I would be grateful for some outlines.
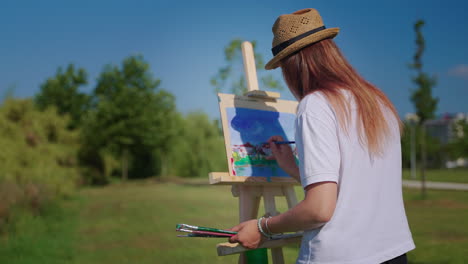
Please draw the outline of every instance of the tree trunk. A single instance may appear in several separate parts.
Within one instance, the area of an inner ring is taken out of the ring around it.
[[[426,169],[426,128],[424,123],[422,123],[421,138],[421,184],[422,198],[425,199],[426,197],[426,173],[425,175]]]
[[[161,169],[159,177],[160,176],[164,177],[166,176],[170,173],[167,172],[169,172],[170,164],[169,166],[170,160],[169,156],[165,155],[160,155],[161,157],[160,162],[161,160]]]
[[[122,154],[122,181],[126,181],[128,178],[128,160],[129,158],[128,149],[125,149]]]
[[[410,137],[411,143],[410,141],[411,147],[411,179],[415,180],[416,178],[416,128],[417,124],[413,124],[415,123],[411,124],[411,139]]]

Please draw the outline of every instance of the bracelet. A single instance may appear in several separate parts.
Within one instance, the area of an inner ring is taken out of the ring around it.
[[[269,221],[271,217],[270,215],[267,219],[266,217],[265,226],[266,230],[270,236],[273,236],[273,234],[270,229],[268,225],[268,221]]]
[[[264,218],[265,217],[262,217],[258,219],[257,223],[258,229],[263,236],[268,238],[269,239],[273,238],[271,236],[271,235],[268,234],[264,232],[264,231],[261,226],[261,223]]]

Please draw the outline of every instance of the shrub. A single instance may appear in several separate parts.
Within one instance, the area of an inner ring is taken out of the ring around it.
[[[67,116],[59,116],[54,108],[49,108],[44,111],[40,111],[35,108],[31,99],[21,99],[7,98],[0,107],[0,144],[1,148],[0,159],[2,166],[0,173],[0,226],[8,220],[13,209],[19,207],[29,210],[38,215],[44,206],[51,200],[71,196],[80,177],[77,159],[77,152],[79,144],[77,131],[68,130],[67,125],[69,121]]]

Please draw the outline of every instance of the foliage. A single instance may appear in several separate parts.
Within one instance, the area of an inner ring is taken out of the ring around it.
[[[427,120],[434,118],[434,114],[437,107],[438,99],[432,97],[432,88],[436,83],[436,77],[429,77],[428,74],[422,71],[423,64],[422,63],[422,56],[425,49],[425,41],[421,31],[422,26],[426,23],[422,20],[418,20],[415,24],[414,27],[416,34],[416,39],[417,49],[413,58],[414,60],[413,64],[410,65],[410,68],[414,69],[418,74],[413,78],[413,82],[418,86],[418,89],[414,90],[411,95],[411,100],[415,106],[417,115],[418,115],[420,124],[422,124]]]
[[[84,140],[83,141],[84,136],[81,136],[82,140],[81,139],[82,143],[78,152],[78,159],[81,167],[82,175],[82,180],[84,184],[89,185],[101,185],[108,184],[111,180],[111,176],[115,175],[120,165],[119,161],[116,159],[112,153],[105,149],[97,149]]]
[[[55,76],[47,79],[40,87],[40,92],[35,97],[35,102],[40,110],[44,110],[50,106],[55,106],[59,114],[68,114],[71,118],[69,126],[72,128],[78,127],[81,121],[83,115],[86,111],[90,102],[90,96],[79,91],[80,86],[87,85],[87,74],[85,70],[81,68],[75,70],[75,66],[70,63],[64,71],[61,66],[58,69]]]
[[[436,82],[434,77],[430,77],[422,71],[422,57],[425,47],[425,41],[421,31],[421,29],[424,24],[424,20],[419,20],[415,22],[414,28],[416,35],[416,41],[417,49],[413,58],[414,62],[409,66],[417,72],[417,76],[413,77],[413,81],[419,88],[413,91],[410,98],[416,109],[416,113],[418,117],[419,126],[423,126],[418,135],[418,140],[421,152],[421,171],[422,175],[421,179],[423,188],[422,186],[421,190],[424,197],[426,191],[424,181],[425,183],[425,172],[427,159],[426,158],[428,150],[426,141],[427,135],[425,132],[425,121],[433,118],[437,105],[438,99],[432,97],[432,86],[434,86]]]
[[[427,133],[423,133],[421,127],[417,125],[414,125],[415,133],[416,146],[421,146],[424,140],[426,156],[427,167],[433,169],[446,167],[444,163],[448,160],[449,150],[448,146],[443,145],[437,138],[433,137]],[[411,129],[410,124],[406,124],[406,127],[402,136],[401,141],[403,168],[407,168],[411,167],[410,161],[411,149]],[[422,151],[416,151],[416,160],[422,160]]]
[[[444,147],[439,141],[438,139],[431,136],[427,133],[423,133],[421,127],[417,125],[412,125],[407,122],[401,139],[402,157],[402,164],[403,168],[410,168],[411,166],[410,162],[411,148],[411,129],[415,129],[415,140],[416,146],[421,146],[424,140],[426,154],[427,166],[430,168],[439,168],[444,167],[444,163],[447,159],[448,153],[448,147]],[[422,156],[421,151],[416,151],[416,160],[421,160]]]
[[[242,52],[241,45],[243,41],[240,39],[234,39],[225,47],[224,52],[226,65],[218,70],[218,72],[210,81],[211,85],[215,88],[215,92],[218,93],[222,91],[226,86],[230,86],[230,92],[234,94],[240,95],[247,91],[247,87],[242,66]],[[262,88],[279,90],[283,89],[281,83],[274,78],[271,74],[265,74],[263,59],[263,56],[259,53],[255,51],[256,45],[256,41],[251,41],[254,50],[254,54],[258,76],[261,76],[260,80]]]
[[[10,98],[5,100],[0,109],[0,145],[2,149],[0,153],[0,163],[2,167],[0,174],[0,229],[10,219],[12,210],[17,207],[29,209],[38,215],[47,203],[59,197],[69,197],[73,192],[75,186],[79,179],[79,170],[76,158],[79,143],[77,131],[71,131],[66,128],[69,121],[68,116],[59,116],[55,108],[51,107],[42,112],[36,109],[31,99],[16,99]]]
[[[47,140],[61,147],[62,136],[73,135],[73,144],[68,145],[74,151],[65,158],[72,161],[77,174],[79,168],[82,177],[79,181],[86,184],[105,184],[111,181],[111,177],[121,174],[124,179],[129,175],[133,178],[155,176],[163,174],[189,177],[205,175],[212,171],[226,171],[226,159],[223,140],[219,126],[219,122],[210,120],[206,114],[200,112],[182,116],[176,111],[174,95],[160,88],[161,81],[152,76],[149,64],[140,56],[131,56],[123,60],[120,66],[107,65],[98,77],[96,87],[90,95],[79,92],[79,88],[87,83],[86,71],[71,64],[64,70],[60,66],[55,76],[48,78],[41,86],[40,92],[34,98],[35,106],[45,113],[57,113],[63,117],[56,116],[45,121],[40,118],[35,118],[34,124],[38,123],[48,129]],[[233,60],[240,55],[240,40],[226,50],[227,59]],[[22,114],[21,106],[8,114],[10,119],[20,119]],[[11,161],[23,158],[8,153],[2,154]],[[264,78],[272,87],[276,85],[272,76]],[[30,142],[35,142],[36,134],[28,135]],[[257,57],[258,66],[263,67],[261,56]],[[51,166],[35,166],[39,168],[50,169]],[[59,188],[68,188],[66,183]],[[31,101],[27,107],[34,106]],[[16,132],[10,135],[21,135]]]
[[[174,95],[158,88],[160,80],[154,78],[150,73],[149,63],[145,62],[142,56],[132,56],[125,59],[120,67],[108,65],[100,75],[93,96],[93,108],[89,112],[83,125],[83,137],[85,148],[82,153],[98,157],[102,151],[112,153],[116,159],[120,159],[122,163],[121,171],[123,178],[127,178],[128,169],[133,177],[145,177],[159,175],[161,167],[161,157],[169,148],[175,131],[174,117],[176,113]],[[98,159],[103,163],[102,158]]]
[[[59,67],[55,76],[50,78],[41,86],[41,90],[35,98],[36,106],[44,110],[54,107],[59,113],[72,118],[70,128],[79,129],[80,137],[78,159],[84,182],[88,184],[105,184],[111,181],[111,177],[120,173],[125,180],[129,176],[133,178],[155,176],[163,174],[174,174],[186,176],[206,175],[209,171],[218,170],[226,171],[225,164],[224,144],[217,123],[211,122],[205,114],[195,113],[183,118],[176,110],[174,95],[159,88],[161,81],[152,76],[149,64],[140,56],[131,56],[123,60],[121,66],[107,65],[98,77],[96,86],[91,95],[80,93],[77,89],[88,82],[85,69],[76,69],[71,63],[65,71]],[[230,60],[239,55],[239,50],[234,48],[228,51]],[[193,149],[199,149],[200,155],[193,155]],[[180,160],[180,154],[191,158]],[[271,85],[275,84],[274,79],[267,79]]]
[[[207,115],[201,112],[193,112],[184,117],[179,117],[179,127],[177,140],[173,142],[173,144],[169,152],[166,162],[170,174],[185,177],[207,177],[209,172],[222,171],[227,171],[227,161],[224,142],[222,135],[217,123],[210,120]]]
[[[450,142],[448,147],[452,158],[456,159],[459,158],[467,158],[468,156],[468,120],[466,119],[461,119],[456,122],[455,122],[453,126],[453,130],[455,135],[454,140]]]
[[[411,125],[410,125],[406,123],[401,138],[402,161],[402,167],[405,168],[410,168],[411,166],[411,129],[412,129]]]

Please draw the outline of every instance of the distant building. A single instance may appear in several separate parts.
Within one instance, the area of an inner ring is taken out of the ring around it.
[[[464,113],[450,114],[452,113],[447,113],[442,115],[436,119],[426,121],[425,126],[426,124],[426,130],[428,134],[434,138],[438,139],[441,144],[445,145],[453,140],[453,139],[465,136],[463,134],[463,130],[457,127],[457,123],[461,120],[465,120],[465,122],[468,122],[468,114]]]
[[[460,121],[468,123],[468,113],[447,113],[439,116],[438,118],[426,121],[425,124],[427,134],[436,139],[437,139],[442,146],[446,145],[456,139],[465,137],[463,129],[460,124]],[[464,157],[453,160],[447,160],[447,158],[443,158],[445,167],[449,168],[462,167],[468,167],[468,159]],[[413,113],[408,113],[405,118],[407,122],[413,123],[418,122],[419,119],[417,115]]]

